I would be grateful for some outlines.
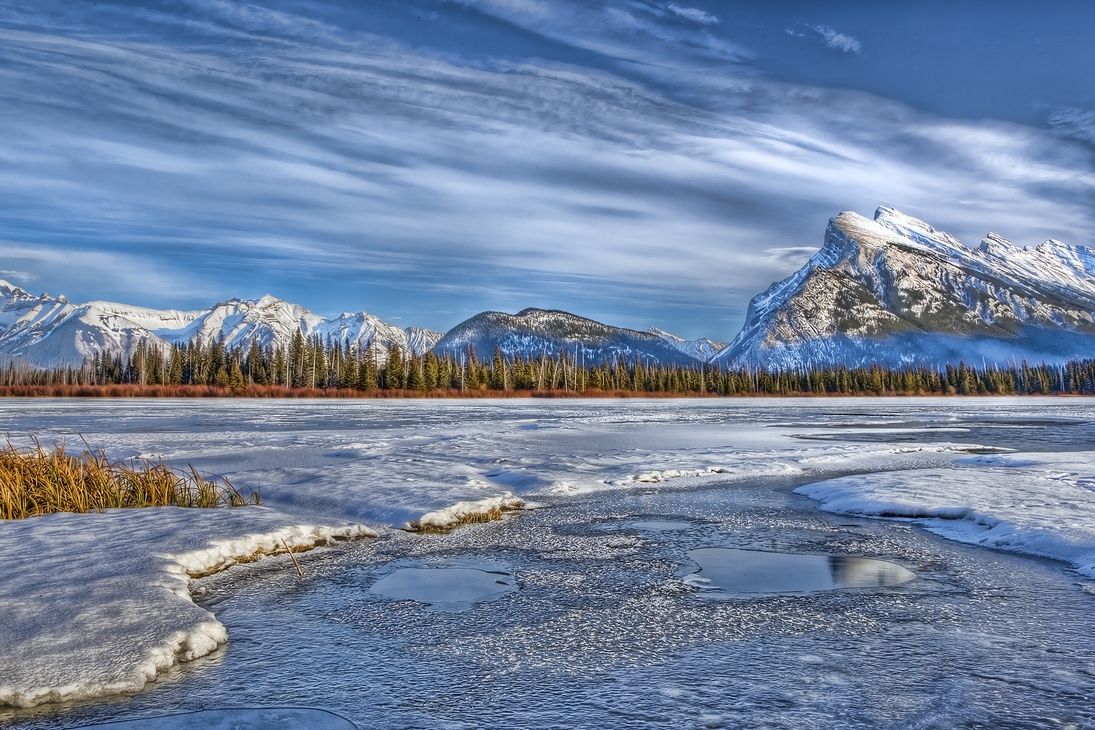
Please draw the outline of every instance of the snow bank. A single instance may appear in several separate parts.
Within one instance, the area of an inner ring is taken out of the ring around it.
[[[448,507],[427,513],[408,524],[407,529],[422,532],[442,532],[450,530],[461,524],[484,522],[501,519],[504,512],[525,509],[526,505],[525,501],[507,493],[499,496],[471,501],[462,501]]]
[[[972,544],[1066,561],[1085,576],[1095,577],[1095,463],[1087,453],[1027,454],[962,459],[956,468],[887,472],[844,477],[802,486],[795,491],[822,502],[822,509],[830,512],[871,517],[899,517],[924,519],[927,529],[942,536]]]
[[[192,603],[188,587],[191,577],[211,573],[276,552],[305,550],[334,540],[376,535],[361,525],[326,527],[294,524],[290,517],[261,507],[199,510],[167,507],[108,511],[102,514],[58,514],[0,523],[0,554],[4,565],[0,583],[0,704],[20,707],[137,691],[174,663],[204,656],[228,640],[224,626],[208,611]]]

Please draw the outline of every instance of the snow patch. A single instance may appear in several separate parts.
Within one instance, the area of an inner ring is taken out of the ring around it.
[[[501,519],[504,512],[526,509],[525,501],[508,493],[499,496],[471,501],[462,501],[448,507],[426,513],[420,518],[409,523],[406,529],[417,532],[446,532],[462,524],[485,522]]]

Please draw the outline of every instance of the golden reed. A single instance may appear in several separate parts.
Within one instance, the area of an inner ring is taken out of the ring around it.
[[[199,507],[238,506],[260,503],[258,492],[252,491],[245,497],[225,478],[220,482],[203,478],[192,466],[185,472],[176,472],[160,461],[138,460],[128,462],[109,460],[103,451],[88,448],[78,455],[68,454],[63,443],[48,450],[37,444],[34,449],[19,449],[8,443],[0,452],[0,519],[16,519],[59,512],[84,513],[114,508],[129,508],[159,506]]]

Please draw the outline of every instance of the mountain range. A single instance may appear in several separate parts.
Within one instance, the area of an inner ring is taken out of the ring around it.
[[[79,363],[97,352],[130,354],[141,340],[160,347],[186,343],[195,338],[205,341],[221,339],[227,347],[244,347],[257,340],[261,346],[286,347],[296,332],[362,347],[374,342],[382,361],[393,346],[421,356],[442,337],[442,333],[414,327],[400,328],[367,313],[344,313],[333,319],[325,319],[300,306],[268,295],[256,300],[232,299],[202,311],[158,310],[100,301],[76,304],[62,296],[34,295],[0,280],[0,354],[10,359],[42,367]]]
[[[752,299],[743,329],[728,345],[708,339],[686,340],[653,327],[645,332],[616,327],[557,310],[526,309],[518,313],[482,312],[443,333],[412,327],[400,328],[363,311],[327,319],[269,294],[257,300],[231,299],[204,310],[160,310],[99,301],[75,305],[63,296],[34,295],[0,280],[0,357],[44,368],[77,363],[97,352],[130,354],[141,341],[162,347],[198,340],[221,339],[227,347],[287,346],[296,332],[361,347],[374,342],[382,360],[393,347],[419,355],[431,350],[461,358],[473,349],[481,360],[500,350],[506,358],[566,354],[588,363],[638,360],[669,365],[783,369],[806,367],[883,365],[1002,364],[1019,360],[1057,362],[1095,354],[1095,250],[1051,240],[1036,247],[1020,247],[991,232],[973,249],[953,237],[891,208],[880,207],[872,220],[849,211],[830,219],[820,250],[799,270]]]

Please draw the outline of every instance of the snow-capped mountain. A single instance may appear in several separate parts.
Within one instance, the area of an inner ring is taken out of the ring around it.
[[[64,297],[36,296],[0,280],[0,355],[36,366],[51,367],[66,364],[76,365],[97,352],[130,354],[141,341],[162,347],[189,342],[196,338],[204,342],[220,339],[229,347],[247,347],[253,340],[264,346],[286,346],[296,333],[362,346],[375,341],[381,360],[386,360],[389,348],[396,346],[421,355],[440,339],[442,334],[418,328],[401,329],[367,313],[346,313],[330,321],[302,307],[268,295],[256,300],[231,299],[206,310],[185,311],[152,309],[107,302],[71,303]]]
[[[1034,248],[1022,248],[991,232],[976,249],[968,248],[954,237],[895,210],[879,207],[873,221],[850,211],[830,220],[822,248],[802,269],[752,299],[743,330],[713,361],[736,366],[787,368],[814,365],[882,365],[966,363],[981,365],[1022,360],[1056,362],[1095,355],[1095,250],[1050,240]]]
[[[554,357],[562,352],[590,364],[621,361],[630,363],[637,359],[649,363],[691,366],[699,364],[696,359],[658,335],[615,327],[560,311],[529,308],[515,315],[491,311],[481,313],[461,323],[449,331],[435,346],[435,352],[461,357],[473,347],[479,360],[490,359],[498,347],[506,358],[518,357],[535,358],[542,356]]]
[[[658,337],[683,353],[703,362],[709,361],[728,345],[727,343],[714,341],[707,338],[703,338],[692,340],[687,340],[655,327],[651,327],[646,331]]]

